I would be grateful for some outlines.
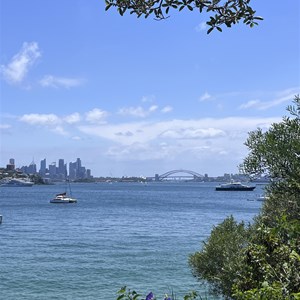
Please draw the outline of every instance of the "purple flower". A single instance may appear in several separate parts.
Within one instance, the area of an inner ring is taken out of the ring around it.
[[[152,292],[151,292],[147,295],[145,300],[154,300],[154,296]]]
[[[166,300],[173,300],[169,297],[167,296],[163,299]]]

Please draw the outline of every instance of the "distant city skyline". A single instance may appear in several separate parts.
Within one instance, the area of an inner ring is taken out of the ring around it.
[[[39,174],[42,178],[46,179],[57,180],[64,180],[67,178],[73,180],[84,179],[88,179],[92,178],[91,170],[83,166],[80,158],[77,158],[75,162],[65,163],[64,159],[60,158],[57,160],[58,164],[54,161],[47,165],[47,159],[45,158],[41,160],[38,166],[34,160],[28,165],[23,165],[20,167],[16,166],[16,159],[11,157],[5,167],[9,170],[20,170],[25,173],[30,175]]]
[[[151,176],[174,169],[190,169],[202,174],[218,175],[224,172],[237,173],[239,165],[247,154],[246,141],[249,132],[259,127],[266,131],[274,122],[279,122],[286,113],[286,108],[300,91],[300,1],[291,0],[270,2],[253,0],[252,6],[263,19],[258,26],[250,28],[241,23],[231,28],[224,28],[222,33],[215,31],[208,35],[205,22],[210,16],[186,10],[175,12],[165,21],[157,22],[150,17],[145,19],[126,14],[122,18],[115,10],[105,11],[105,1],[76,1],[70,5],[70,1],[37,0],[1,0],[0,92],[0,165],[5,165],[10,158],[14,157],[18,166],[27,165],[34,160],[40,162],[45,156],[50,163],[60,156],[70,163],[80,157],[87,168],[93,170],[93,176]]]
[[[47,164],[47,158],[42,159],[38,164],[33,158],[31,163],[27,165],[17,166],[15,158],[10,158],[8,162],[5,166],[0,166],[0,167],[9,169],[20,170],[28,174],[38,174],[43,177],[47,177],[51,179],[66,179],[67,177],[70,179],[77,179],[92,178],[92,170],[86,168],[82,166],[81,159],[77,158],[75,162],[71,162],[67,163],[64,159],[60,158]],[[167,172],[177,173],[175,176],[181,177],[177,174],[181,172],[183,173],[196,172],[193,170],[182,169],[176,170],[172,169]],[[228,179],[232,175],[236,175],[239,173],[229,173],[225,171],[219,174],[211,177],[218,177],[222,176]],[[131,174],[130,176],[135,177],[155,178],[159,175],[165,175],[161,172],[153,174],[146,176],[139,176],[135,174]],[[101,175],[95,177],[124,177],[124,175],[120,176],[114,176],[111,174]],[[204,174],[199,174],[205,178],[209,177],[207,173],[202,173]]]

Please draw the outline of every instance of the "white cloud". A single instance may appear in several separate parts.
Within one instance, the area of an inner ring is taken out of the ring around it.
[[[205,92],[200,98],[201,103],[203,101],[205,101],[211,99],[212,97],[209,93]]]
[[[147,114],[145,110],[141,107],[140,106],[138,107],[133,107],[125,108],[121,108],[118,112],[119,114],[124,115],[129,115],[137,117],[145,117]]]
[[[72,139],[73,140],[77,141],[78,140],[82,140],[82,138],[78,136],[73,136]]]
[[[56,77],[51,75],[47,75],[42,79],[39,81],[40,85],[44,87],[50,87],[57,88],[61,87],[66,88],[76,87],[82,85],[84,82],[84,80],[76,78],[58,77]]]
[[[67,130],[66,132],[65,129],[63,127],[58,125],[58,126],[53,127],[51,130],[52,131],[55,133],[59,134],[60,135],[67,136],[68,134]]]
[[[146,102],[150,102],[150,103],[155,101],[155,97],[156,98],[154,95],[151,95],[147,96],[143,96],[141,100],[141,102],[145,103]]]
[[[277,98],[272,101],[266,102],[262,102],[257,106],[259,110],[265,110],[275,106],[277,106],[283,103],[288,102],[286,103],[291,102],[292,99],[294,99],[294,93],[287,95]]]
[[[182,128],[184,129],[174,130],[169,130],[161,134],[162,138],[163,137],[181,139],[195,139],[214,138],[219,136],[225,136],[226,135],[224,131],[219,129],[211,128],[204,128],[206,129],[198,128]]]
[[[31,125],[54,125],[59,124],[61,123],[61,119],[57,116],[53,114],[24,114],[20,119],[20,121],[27,123]]]
[[[259,100],[251,100],[246,103],[241,104],[239,108],[242,109],[246,109],[250,108],[257,107],[261,104],[261,101]]]
[[[112,143],[106,153],[109,157],[118,161],[146,161],[156,160],[171,161],[175,162],[180,161],[188,162],[197,160],[197,164],[205,164],[209,161],[219,164],[224,160],[229,161],[237,166],[246,154],[246,148],[244,144],[249,131],[255,130],[258,126],[267,128],[270,124],[280,121],[280,118],[248,118],[237,117],[233,118],[189,120],[175,120],[155,123],[145,122],[136,122],[117,124],[108,124],[100,126],[79,126],[78,129],[83,133],[93,137],[97,137]]]
[[[158,106],[154,105],[153,105],[148,108],[149,109],[144,109],[144,108],[140,106],[136,107],[121,108],[118,112],[118,114],[122,115],[127,116],[127,115],[137,117],[144,118],[150,114],[154,112],[158,109]]]
[[[101,110],[97,108],[94,108],[94,109],[86,113],[86,121],[87,121],[91,123],[104,123],[106,118],[108,114],[106,111]]]
[[[25,78],[30,68],[36,61],[41,55],[39,48],[37,43],[35,42],[28,43],[24,42],[20,51],[15,55],[13,57],[8,65],[1,65],[1,72],[4,78],[8,83],[13,84],[18,84],[22,82]]]
[[[81,119],[81,117],[79,113],[76,112],[72,114],[64,117],[64,121],[70,124],[78,123]]]
[[[242,109],[247,109],[251,108],[252,109],[254,108],[258,110],[266,110],[273,107],[280,105],[283,103],[286,103],[291,102],[292,98],[293,100],[296,93],[297,95],[300,91],[300,88],[291,88],[280,92],[277,97],[275,96],[273,100],[269,101],[262,101],[258,99],[256,100],[251,100],[245,103],[241,104],[239,108]]]
[[[210,118],[183,120],[177,119],[167,121],[151,122],[147,121],[119,123],[111,124],[104,122],[107,112],[96,108],[85,114],[85,118],[81,118],[80,114],[76,112],[65,116],[61,116],[53,114],[31,114],[23,115],[19,120],[33,126],[42,126],[46,129],[57,134],[67,137],[75,141],[89,136],[89,139],[94,140],[101,139],[102,150],[101,151],[112,159],[125,161],[135,160],[148,161],[152,160],[181,161],[196,159],[200,163],[209,160],[213,157],[225,157],[226,160],[237,161],[244,157],[246,148],[243,144],[248,136],[248,132],[254,130],[258,127],[267,128],[273,123],[281,120],[281,118],[255,118],[245,117],[219,118]]]
[[[160,111],[163,113],[167,113],[172,111],[173,109],[174,108],[170,106],[166,106]]]
[[[158,106],[156,105],[152,105],[149,109],[149,113],[154,112],[158,109]]]
[[[166,145],[159,145],[155,147],[149,144],[135,143],[136,144],[119,147],[121,146],[113,146],[109,148],[105,154],[114,159],[118,161],[134,161],[136,160],[141,161],[154,160],[158,160],[162,159],[167,160],[173,159],[177,152],[177,149],[174,147]]]
[[[93,136],[99,137],[119,143],[124,144],[131,144],[139,141],[143,143],[152,138],[144,132],[144,126],[143,124],[147,125],[147,123],[139,122],[141,123],[126,123],[111,125],[108,124],[95,126],[91,125],[82,125],[77,128],[84,133]]]
[[[273,118],[239,118],[212,119],[188,120],[175,120],[155,123],[147,122],[137,122],[97,126],[80,125],[77,129],[86,134],[106,139],[122,145],[131,145],[137,143],[148,143],[152,141],[156,141],[160,143],[166,140],[166,138],[175,140],[184,139],[186,144],[188,139],[192,143],[197,143],[200,141],[205,141],[208,139],[217,139],[222,140],[227,144],[229,139],[234,140],[239,140],[242,145],[244,142],[248,132],[255,129],[260,125],[269,126],[267,125],[280,120]]]

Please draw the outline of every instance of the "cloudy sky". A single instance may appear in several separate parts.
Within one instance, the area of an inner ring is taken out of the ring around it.
[[[139,19],[131,15],[120,17],[114,10],[104,11],[104,0],[25,0],[0,0],[0,101],[0,135],[1,143],[0,166],[5,166],[10,158],[15,158],[17,167],[30,164],[33,159],[39,167],[40,160],[46,158],[49,164],[63,157],[67,163],[81,157],[83,165],[91,169],[94,176],[152,176],[176,169],[186,169],[213,176],[227,172],[238,173],[237,167],[248,152],[244,144],[248,132],[258,127],[267,128],[286,114],[286,106],[290,104],[295,94],[300,93],[300,2],[295,0],[277,1],[253,1],[253,6],[264,19],[259,26],[251,29],[241,24],[235,27],[207,35],[205,22],[209,16],[183,11],[179,14],[174,11],[169,19],[162,21]]]

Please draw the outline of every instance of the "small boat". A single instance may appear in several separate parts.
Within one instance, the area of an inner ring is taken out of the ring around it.
[[[215,190],[218,191],[252,191],[257,187],[255,186],[250,186],[241,184],[243,183],[237,182],[235,182],[231,181],[233,182],[218,185]]]
[[[67,196],[66,192],[58,194],[54,198],[50,200],[50,203],[76,203],[77,201],[78,200],[69,196]]]
[[[5,187],[31,187],[35,184],[27,179],[21,178],[12,178],[8,177],[10,178],[5,178],[0,182],[0,186]]]
[[[67,180],[68,184],[68,188],[69,190],[70,196],[67,195],[67,192],[65,192],[57,194],[56,195],[53,199],[50,200],[50,203],[77,203],[77,199],[72,197],[71,189],[69,180]]]

